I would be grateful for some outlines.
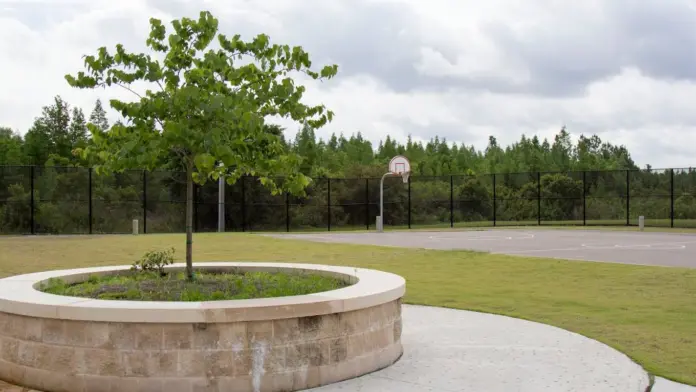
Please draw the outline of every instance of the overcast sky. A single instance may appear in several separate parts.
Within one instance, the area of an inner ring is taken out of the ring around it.
[[[324,103],[337,114],[335,121],[318,132],[324,138],[332,132],[350,134],[358,130],[374,142],[389,135],[403,141],[409,133],[416,139],[426,140],[436,135],[483,148],[492,134],[504,145],[519,139],[521,134],[551,137],[564,123],[573,136],[596,133],[605,141],[626,145],[639,165],[651,164],[655,167],[688,167],[696,162],[696,0],[587,0],[578,2],[555,0],[266,0],[0,0],[0,124],[24,133],[41,110],[56,94],[89,113],[96,98],[129,97],[125,91],[111,90],[86,91],[69,88],[63,76],[83,69],[82,55],[94,53],[99,46],[122,43],[131,51],[142,51],[149,30],[148,19],[154,16],[166,21],[183,16],[197,17],[199,10],[208,10],[221,20],[220,30],[229,35],[238,33],[247,38],[262,32],[270,35],[273,42],[300,45],[309,51],[315,64],[338,63],[339,76],[326,84],[307,84],[309,103]]]

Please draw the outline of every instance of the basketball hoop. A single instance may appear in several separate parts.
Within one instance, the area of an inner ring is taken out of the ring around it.
[[[394,157],[390,160],[389,167],[389,172],[395,175],[399,175],[402,177],[404,184],[408,183],[409,178],[411,169],[409,160],[403,156],[399,155]]]
[[[389,171],[382,176],[380,183],[380,194],[379,215],[376,219],[376,227],[378,232],[383,232],[383,197],[384,179],[388,176],[401,176],[404,184],[408,184],[411,169],[409,160],[403,156],[399,155],[392,158],[389,163]]]

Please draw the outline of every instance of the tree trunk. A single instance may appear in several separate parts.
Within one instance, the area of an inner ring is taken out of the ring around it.
[[[193,196],[194,192],[193,175],[193,162],[189,160],[187,163],[186,183],[187,181],[186,204],[186,276],[189,281],[193,281],[192,253],[193,235]]]

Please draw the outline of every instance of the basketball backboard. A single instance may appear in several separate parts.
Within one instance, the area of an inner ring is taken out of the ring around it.
[[[397,155],[390,160],[389,167],[389,172],[395,175],[401,175],[404,183],[408,183],[408,177],[409,179],[411,169],[409,160],[405,156]]]
[[[392,158],[389,164],[389,172],[396,174],[400,174],[411,171],[410,163],[408,159],[403,156],[399,155]]]

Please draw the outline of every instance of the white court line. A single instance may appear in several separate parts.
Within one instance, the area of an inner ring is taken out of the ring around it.
[[[597,243],[596,245],[591,243],[589,244],[582,244],[581,246],[590,248],[597,247],[609,246],[618,247],[646,247],[663,246],[684,245],[696,243],[696,241],[673,241],[671,242],[664,242],[644,244],[629,244],[625,245],[621,244],[607,244]]]
[[[696,243],[696,241],[684,241],[680,242],[661,243],[647,244],[626,245],[612,244],[608,244],[603,247],[596,247],[586,246],[586,244],[581,244],[581,247],[563,248],[542,249],[524,250],[500,251],[500,253],[533,253],[544,252],[567,251],[576,251],[599,250],[674,250],[685,249],[687,244],[691,244]],[[676,246],[679,245],[679,248],[659,248],[661,246]],[[650,248],[652,247],[658,247],[658,248]]]
[[[587,249],[594,250],[620,250],[625,249],[632,250],[674,250],[685,249],[686,245],[675,243],[663,243],[661,244],[642,244],[622,245],[618,244],[610,245],[594,245],[582,244],[582,247]]]
[[[501,253],[505,254],[512,253],[530,253],[547,252],[564,251],[568,251],[589,250],[587,249],[580,248],[574,247],[576,248],[560,248],[544,249],[522,250],[513,250],[507,251],[509,250],[492,251],[495,253]]]
[[[437,241],[444,240],[461,240],[484,241],[507,240],[520,240],[531,239],[535,238],[535,235],[530,233],[525,233],[519,236],[499,235],[469,236],[455,236],[451,237],[443,236],[429,236],[428,239]]]

